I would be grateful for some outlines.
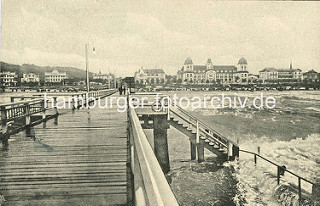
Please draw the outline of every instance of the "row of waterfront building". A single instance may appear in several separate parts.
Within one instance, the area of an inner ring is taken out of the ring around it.
[[[41,80],[45,83],[52,84],[63,84],[65,80],[68,80],[68,76],[66,72],[60,72],[56,70],[51,71],[53,72],[46,72],[44,73],[44,77],[45,78],[41,79],[39,74],[33,73],[23,73],[21,78],[18,78],[18,77],[17,73],[8,71],[0,73],[0,80],[2,85],[5,86],[16,86],[18,82],[24,84],[32,83],[35,84],[39,84]],[[106,74],[102,74],[101,71],[97,74],[93,74],[92,79],[98,81],[99,83],[99,80],[108,82],[113,82],[113,81],[115,77],[112,73]]]
[[[163,69],[146,69],[142,68],[135,72],[134,78],[137,85],[142,86],[172,84],[195,84],[199,85],[212,84],[220,84],[224,85],[233,84],[269,83],[290,82],[320,82],[320,74],[313,70],[303,73],[301,69],[293,68],[291,63],[289,68],[285,69],[267,68],[259,71],[259,75],[251,74],[249,71],[249,65],[246,59],[241,58],[236,65],[214,65],[209,57],[204,65],[194,65],[192,59],[188,57],[185,61],[183,66],[178,70],[177,75],[166,75]],[[1,86],[16,86],[18,82],[22,84],[27,83],[31,83],[36,84],[42,82],[49,84],[65,83],[66,80],[70,79],[66,72],[61,72],[54,70],[51,72],[46,72],[41,77],[35,73],[23,73],[19,79],[18,76],[15,72],[1,72],[0,76]],[[93,82],[113,83],[116,78],[112,73],[103,74],[101,71],[97,74],[93,74],[92,77]],[[84,85],[86,83],[82,80]]]
[[[303,73],[301,69],[293,68],[291,63],[289,68],[287,69],[266,68],[260,71],[259,70],[259,75],[251,74],[248,70],[249,68],[247,60],[242,57],[238,62],[237,65],[213,65],[212,61],[209,57],[205,65],[194,65],[192,59],[188,57],[185,61],[181,69],[179,69],[175,78],[175,83],[188,84],[213,84],[211,83],[220,84],[247,84],[259,82],[264,83],[291,82],[320,82],[320,74],[313,70]],[[166,76],[168,77],[162,69],[144,69],[142,68],[135,72],[135,80],[136,84],[144,85],[161,84],[167,82]]]
[[[68,78],[66,72],[59,72],[56,70],[51,71],[53,72],[45,72],[44,75],[44,82],[57,83],[59,83]],[[2,85],[7,86],[15,86],[19,81],[19,79],[17,74],[18,73],[6,71],[8,72],[1,72],[0,78],[1,80]],[[34,73],[23,73],[21,78],[20,81],[22,83],[40,83],[40,76]]]

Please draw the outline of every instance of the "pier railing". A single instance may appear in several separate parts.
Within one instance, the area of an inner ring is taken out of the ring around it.
[[[39,113],[45,110],[44,105],[44,100],[42,99],[36,99],[32,100],[26,101],[21,102],[5,104],[1,104],[0,106],[1,110],[1,117],[2,121],[10,121],[28,115]]]
[[[259,158],[277,167],[277,183],[279,186],[281,177],[282,176],[286,173],[285,172],[290,174],[296,177],[298,182],[298,186],[297,189],[299,198],[299,202],[301,205],[302,199],[302,191],[303,191],[301,182],[304,181],[312,185],[312,189],[313,191],[317,189],[314,187],[319,187],[318,185],[313,182],[302,177],[289,170],[288,171],[284,165],[282,165],[282,166],[254,152],[249,151],[240,149],[239,151],[245,153],[252,154],[255,165],[257,165],[257,158]]]
[[[142,128],[138,117],[134,108],[129,107],[128,110],[130,138],[131,164],[131,169],[133,174],[134,182],[134,189],[135,205],[152,205],[156,206],[165,205],[171,206],[178,205],[177,201],[167,181],[155,155]]]
[[[8,122],[18,123],[16,122],[22,120],[19,124],[23,124],[14,131],[16,131],[29,125],[40,122],[58,115],[57,104],[57,99],[61,96],[69,96],[71,100],[70,104],[71,104],[72,109],[78,108],[83,105],[82,102],[89,103],[99,97],[104,97],[112,94],[116,92],[116,90],[101,90],[97,91],[92,91],[88,93],[66,94],[55,94],[50,97],[50,92],[47,98],[44,98],[44,96],[29,96],[11,97],[11,103],[0,104],[1,116],[1,126],[0,139],[6,139],[9,134],[8,131]],[[39,118],[34,122],[30,121],[32,120],[31,115],[41,114]],[[13,102],[17,98],[20,100],[30,99],[26,101]],[[54,114],[48,115],[46,112],[52,110]],[[89,101],[82,101],[87,99]]]
[[[238,144],[229,139],[230,138],[225,137],[221,134],[209,126],[204,122],[189,113],[179,106],[177,105],[172,105],[169,112],[188,124],[190,128],[193,128],[196,132],[196,139],[197,143],[199,142],[201,138],[205,139],[211,143],[211,144],[216,145],[221,149],[223,149],[227,150],[229,158],[234,159],[233,155],[236,155],[237,151],[232,151],[238,148],[239,148]]]

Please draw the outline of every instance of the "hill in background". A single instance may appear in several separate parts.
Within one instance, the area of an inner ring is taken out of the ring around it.
[[[84,80],[86,76],[86,72],[87,71],[72,67],[50,67],[48,66],[44,67],[38,66],[31,64],[16,65],[8,63],[6,63],[1,61],[1,72],[7,72],[5,71],[14,72],[18,75],[19,80],[23,75],[23,73],[34,73],[40,76],[40,79],[44,79],[44,76],[45,72],[51,72],[54,70],[56,70],[60,72],[66,72],[69,79],[80,79]],[[90,79],[92,77],[93,73],[89,72]]]

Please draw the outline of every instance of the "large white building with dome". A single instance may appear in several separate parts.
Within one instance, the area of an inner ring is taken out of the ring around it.
[[[181,79],[183,84],[195,84],[218,83],[222,84],[241,83],[248,83],[248,76],[249,76],[247,60],[242,57],[238,62],[237,66],[229,65],[213,65],[211,58],[208,59],[205,65],[194,65],[192,60],[189,56],[185,61],[185,62],[181,69],[177,73],[178,79]]]

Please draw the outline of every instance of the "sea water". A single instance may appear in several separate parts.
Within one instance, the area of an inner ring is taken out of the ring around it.
[[[186,110],[210,125],[215,130],[234,141],[238,141],[241,149],[256,152],[260,146],[261,155],[280,165],[285,165],[287,169],[313,182],[318,182],[320,175],[320,93],[316,91],[266,91],[263,96],[273,96],[276,100],[276,106],[272,109],[256,109],[251,107],[239,108],[222,108],[218,109],[208,108],[195,109],[187,108]],[[206,162],[199,164],[195,161],[190,161],[190,146],[188,142],[188,138],[172,127],[169,131],[169,148],[171,167],[170,178],[171,186],[181,205],[298,205],[298,195],[288,189],[288,185],[298,185],[298,179],[287,172],[281,179],[279,187],[276,180],[277,167],[265,162],[258,158],[256,166],[254,162],[253,154],[240,153],[239,161],[222,164],[212,153],[206,151]],[[220,96],[222,92],[216,91],[211,92],[187,91],[178,91],[177,95],[191,98],[195,96],[204,97]],[[250,99],[259,96],[262,92],[238,92],[228,91],[223,95],[246,97]],[[302,181],[302,189],[311,194],[312,185]],[[177,92],[167,92],[171,96]],[[306,200],[305,205],[309,204]]]

